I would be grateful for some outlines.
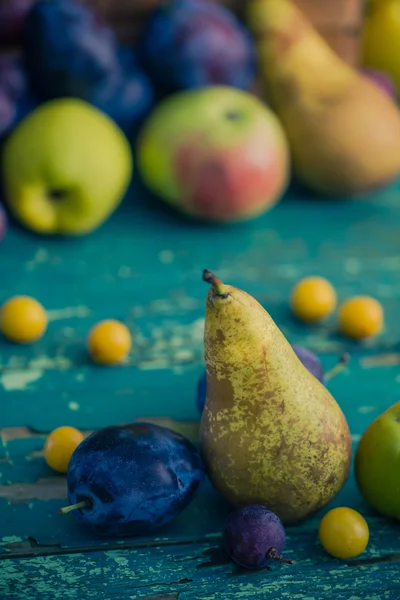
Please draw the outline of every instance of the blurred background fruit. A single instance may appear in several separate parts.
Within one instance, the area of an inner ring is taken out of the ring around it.
[[[365,431],[356,450],[355,461],[355,475],[358,486],[365,500],[376,510],[383,515],[400,521],[400,479],[399,475],[400,463],[400,400],[385,411],[374,420]]]
[[[119,68],[117,58],[117,40],[111,29],[98,21],[95,14],[90,8],[72,0],[40,0],[33,5],[27,19],[24,38],[24,58],[30,85],[41,101],[64,96],[73,96],[89,100],[95,88],[119,76]]]
[[[245,28],[233,14],[221,6],[208,3],[203,0],[167,0],[150,17],[144,31],[141,47],[145,66],[159,89],[165,92],[170,92],[209,85],[223,84],[250,90],[255,81],[255,51],[253,41]]]
[[[6,203],[17,219],[29,229],[44,234],[81,235],[94,230],[104,222],[120,203],[131,180],[133,159],[127,138],[114,122],[106,115],[82,100],[66,98],[45,102],[22,121],[6,141],[3,154],[3,172]]]
[[[127,357],[132,345],[132,340],[130,332],[126,325],[116,320],[110,319],[96,324],[89,333],[88,340],[88,351],[93,361],[99,364],[109,365],[118,363]]]
[[[35,0],[1,0],[0,5],[0,47],[3,47],[11,45],[16,45],[21,44],[26,16],[28,12]]]
[[[384,313],[383,308],[380,302],[374,298],[367,296],[355,296],[344,301],[339,307],[338,319],[340,331],[345,336],[354,339],[359,340],[378,335],[382,331],[384,324]]]
[[[89,7],[73,0],[39,0],[33,7],[27,18],[24,39],[24,58],[30,85],[34,94],[42,101],[55,98],[68,97],[76,97],[91,103],[113,118],[125,131],[130,131],[145,114],[153,104],[153,91],[151,82],[139,66],[136,60],[132,49],[126,49],[124,56],[113,30],[100,20],[96,12]]]
[[[7,229],[7,216],[2,204],[0,204],[0,241],[5,237]]]
[[[152,191],[184,214],[214,222],[230,222],[253,218],[269,209],[280,200],[285,190],[289,175],[289,157],[285,134],[274,114],[254,96],[246,92],[225,86],[211,86],[204,89],[181,92],[172,96],[159,105],[152,114],[141,132],[138,142],[138,166],[143,180]]]
[[[319,276],[312,276],[301,279],[294,287],[291,294],[291,307],[294,314],[299,320],[309,323],[315,323],[324,319],[330,315],[336,307],[337,299],[335,290],[330,282],[324,278]]]

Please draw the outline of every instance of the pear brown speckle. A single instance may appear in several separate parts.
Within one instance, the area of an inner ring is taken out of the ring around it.
[[[263,504],[278,515],[285,524],[302,520],[327,504],[341,489],[349,473],[352,448],[348,424],[339,406],[328,390],[304,367],[281,332],[265,309],[252,297],[242,290],[224,284],[209,271],[204,271],[203,278],[212,285],[207,296],[205,331],[205,356],[207,371],[207,399],[200,426],[200,440],[202,453],[212,482],[233,505],[237,507],[252,503]]]

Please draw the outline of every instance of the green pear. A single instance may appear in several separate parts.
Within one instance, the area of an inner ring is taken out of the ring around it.
[[[339,492],[349,474],[352,446],[348,424],[339,406],[328,390],[301,362],[288,342],[265,309],[253,298],[242,290],[224,284],[209,271],[205,271],[203,277],[212,284],[207,297],[205,331],[205,357],[207,372],[207,398],[200,425],[200,440],[202,452],[212,482],[233,505],[262,504],[278,515],[284,523],[300,521],[323,507]]]
[[[358,486],[366,501],[382,515],[400,520],[400,400],[385,411],[371,423],[364,433],[357,448],[355,458],[355,475]]]
[[[73,235],[86,234],[101,225],[120,203],[130,181],[133,161],[129,143],[123,133],[109,117],[94,107],[78,99],[66,98],[51,101],[42,105],[25,118],[6,141],[3,154],[3,166],[5,199],[15,218],[28,228],[39,233]]]

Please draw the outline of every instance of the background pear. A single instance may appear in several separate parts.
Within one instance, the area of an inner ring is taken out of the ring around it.
[[[262,504],[279,516],[285,523],[299,521],[326,505],[340,490],[348,475],[351,457],[351,438],[346,420],[339,406],[326,388],[302,364],[270,316],[256,300],[243,291],[222,283],[206,270],[203,278],[213,283],[207,298],[205,332],[205,358],[207,370],[207,398],[200,425],[200,441],[202,451],[212,482],[233,505]]]
[[[350,196],[363,194],[388,182],[396,177],[400,169],[400,112],[392,99],[375,84],[352,68],[336,55],[298,8],[288,0],[250,0],[247,7],[247,22],[256,39],[262,88],[265,97],[278,114],[287,133],[292,153],[294,170],[299,180],[318,193],[334,196]]]
[[[400,520],[400,401],[382,413],[379,417],[374,420],[364,433],[357,448],[355,459],[355,475],[358,486],[366,501],[381,514]]]

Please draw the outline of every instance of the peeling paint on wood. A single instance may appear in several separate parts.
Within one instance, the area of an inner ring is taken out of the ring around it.
[[[352,475],[332,505],[354,506],[366,516],[372,532],[366,553],[346,564],[326,556],[317,542],[318,516],[288,531],[288,558],[296,558],[296,565],[250,573],[234,567],[219,547],[222,524],[231,509],[210,486],[205,488],[188,510],[166,528],[145,539],[99,540],[73,520],[60,517],[56,512],[65,498],[65,478],[51,473],[41,454],[47,433],[59,425],[73,425],[86,433],[107,425],[146,418],[176,429],[196,441],[199,416],[195,404],[195,386],[203,368],[203,343],[205,288],[201,280],[202,268],[211,268],[228,282],[245,289],[267,307],[290,341],[302,344],[321,355],[325,368],[331,367],[344,350],[353,356],[347,371],[328,384],[349,420],[354,449],[369,422],[399,398],[400,283],[399,232],[400,225],[399,182],[364,201],[344,203],[334,201],[318,206],[321,228],[313,224],[317,204],[305,195],[290,194],[279,206],[256,222],[217,229],[185,221],[159,206],[159,214],[139,188],[100,231],[78,240],[42,240],[11,227],[2,244],[0,303],[14,293],[27,293],[39,299],[49,312],[49,327],[44,338],[29,346],[16,346],[1,339],[0,350],[0,576],[0,597],[5,600],[135,599],[160,600],[248,600],[264,598],[306,600],[396,600],[400,599],[399,538],[392,523],[373,514],[361,499]],[[293,321],[287,307],[290,290],[299,277],[319,273],[332,281],[341,300],[358,293],[374,295],[384,304],[386,327],[383,335],[360,344],[339,337],[335,316],[315,328]],[[118,318],[131,328],[134,343],[131,355],[123,365],[111,368],[93,367],[85,347],[90,326],[104,318]],[[374,244],[369,236],[373,227]]]
[[[373,356],[368,356],[361,359],[361,363],[365,368],[382,367],[389,366],[400,365],[400,353],[386,353],[381,355]]]

